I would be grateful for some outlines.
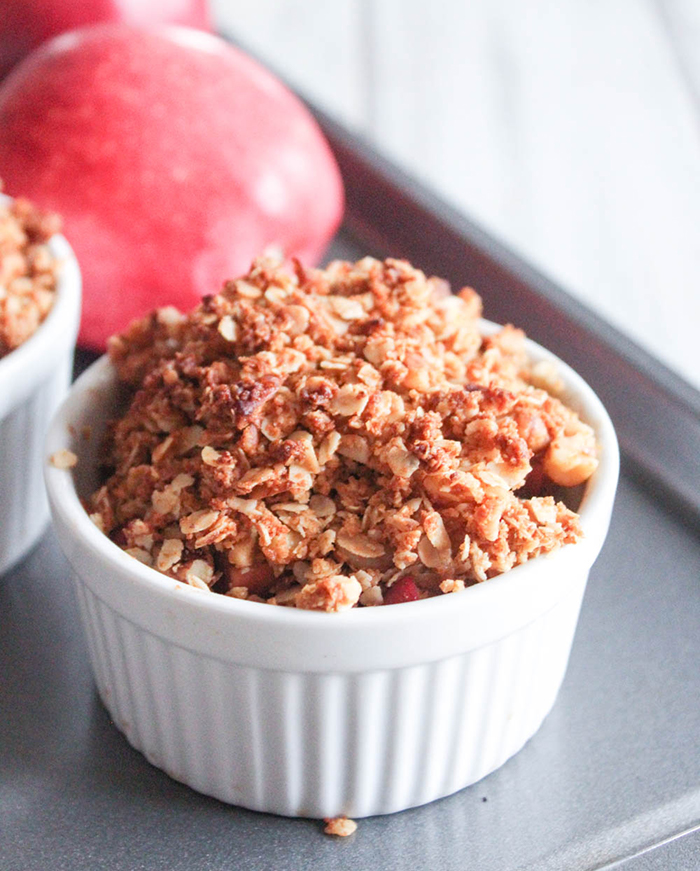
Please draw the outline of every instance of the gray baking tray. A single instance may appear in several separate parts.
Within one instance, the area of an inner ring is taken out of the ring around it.
[[[540,730],[517,756],[483,781],[439,802],[395,815],[361,820],[356,834],[342,841],[324,836],[320,822],[279,818],[230,807],[196,793],[149,765],[114,728],[94,689],[68,567],[50,530],[22,564],[0,580],[0,871],[159,871],[346,869],[379,871],[441,869],[590,871],[623,866],[639,871],[700,868],[700,631],[700,395],[565,293],[327,119],[321,118],[346,179],[347,219],[328,256],[358,257],[366,253],[406,257],[427,271],[477,288],[484,298],[487,318],[515,322],[578,369],[602,396],[616,424],[623,449],[623,471],[610,536],[591,575],[566,679],[555,707]],[[78,354],[79,368],[89,362],[89,355]]]

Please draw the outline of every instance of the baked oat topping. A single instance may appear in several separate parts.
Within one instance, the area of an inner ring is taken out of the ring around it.
[[[0,358],[17,348],[33,334],[48,314],[53,304],[57,282],[58,261],[51,254],[47,244],[51,236],[60,231],[60,221],[56,215],[41,212],[25,199],[18,198],[6,203],[0,202]]]
[[[230,282],[186,316],[167,308],[139,321],[110,342],[109,353],[121,381],[131,390],[127,409],[108,429],[106,480],[88,503],[92,520],[128,552],[167,575],[205,590],[259,602],[326,612],[397,603],[457,592],[581,537],[577,514],[551,495],[558,485],[569,488],[585,482],[597,465],[594,431],[555,395],[557,377],[550,367],[530,366],[522,332],[509,325],[489,337],[480,333],[481,300],[469,287],[452,296],[444,281],[426,277],[403,260],[334,262],[325,270],[286,267],[261,257],[244,278]]]

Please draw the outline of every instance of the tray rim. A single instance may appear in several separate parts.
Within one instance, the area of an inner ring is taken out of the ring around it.
[[[478,258],[478,269],[493,268],[514,288],[528,290],[540,310],[529,324],[518,318],[517,325],[525,327],[529,336],[561,357],[587,380],[601,396],[618,431],[625,470],[646,487],[662,491],[670,508],[691,521],[700,521],[700,422],[700,391],[666,365],[468,217],[443,200],[414,177],[390,161],[360,135],[353,133],[322,111],[307,103],[328,139],[341,168],[346,190],[346,211],[342,229],[360,245],[372,250],[387,249],[386,241],[400,205],[409,218],[439,231],[441,247],[449,250],[448,261],[453,264],[456,256]],[[557,317],[561,333],[568,327],[574,328],[572,347],[554,344],[541,336],[549,317]],[[581,355],[585,349],[603,355],[608,365],[607,378],[596,377]],[[659,433],[648,428],[644,405],[654,405],[657,419],[674,420],[669,433]],[[396,253],[425,268],[421,255],[428,246],[421,242]],[[491,319],[505,321],[487,307],[485,314]],[[410,232],[421,238],[413,226]]]

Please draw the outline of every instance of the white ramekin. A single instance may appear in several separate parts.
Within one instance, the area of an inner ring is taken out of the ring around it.
[[[77,262],[67,241],[61,236],[54,236],[49,243],[51,253],[62,261],[54,304],[46,319],[28,340],[0,360],[0,575],[23,557],[42,534],[50,518],[42,473],[43,444],[50,420],[67,393],[71,378],[73,355],[80,317],[81,277]]]
[[[529,343],[532,358],[555,360],[567,388],[565,398],[598,433],[602,462],[587,487],[580,510],[585,539],[465,591],[423,601],[333,614],[297,611],[202,592],[164,576],[127,555],[91,524],[78,498],[94,489],[101,429],[117,408],[119,392],[111,362],[102,357],[79,379],[52,425],[45,452],[68,448],[80,457],[77,468],[67,471],[46,466],[48,491],[59,540],[76,573],[78,598],[99,693],[118,728],[155,765],[195,789],[235,805],[290,816],[364,816],[394,812],[444,797],[478,780],[499,767],[533,735],[553,705],[566,668],[589,569],[599,553],[608,528],[618,477],[618,448],[611,422],[597,397],[578,375],[543,349]],[[94,428],[89,442],[77,435],[85,425]]]

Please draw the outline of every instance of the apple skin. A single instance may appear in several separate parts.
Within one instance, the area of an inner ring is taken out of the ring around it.
[[[207,0],[0,0],[2,11],[0,15],[0,80],[4,77],[13,66],[46,40],[63,32],[99,22],[122,22],[138,26],[147,26],[163,23],[184,25],[207,30],[211,29]]]
[[[173,305],[188,311],[203,295],[217,292],[224,280],[246,272],[253,257],[272,244],[309,265],[316,263],[342,219],[343,185],[333,155],[318,126],[302,103],[264,68],[216,36],[187,28],[136,29],[107,23],[68,33],[46,43],[15,69],[0,88],[0,174],[8,194],[28,196],[40,206],[60,213],[83,272],[84,298],[79,343],[101,350],[107,338],[156,306]]]

